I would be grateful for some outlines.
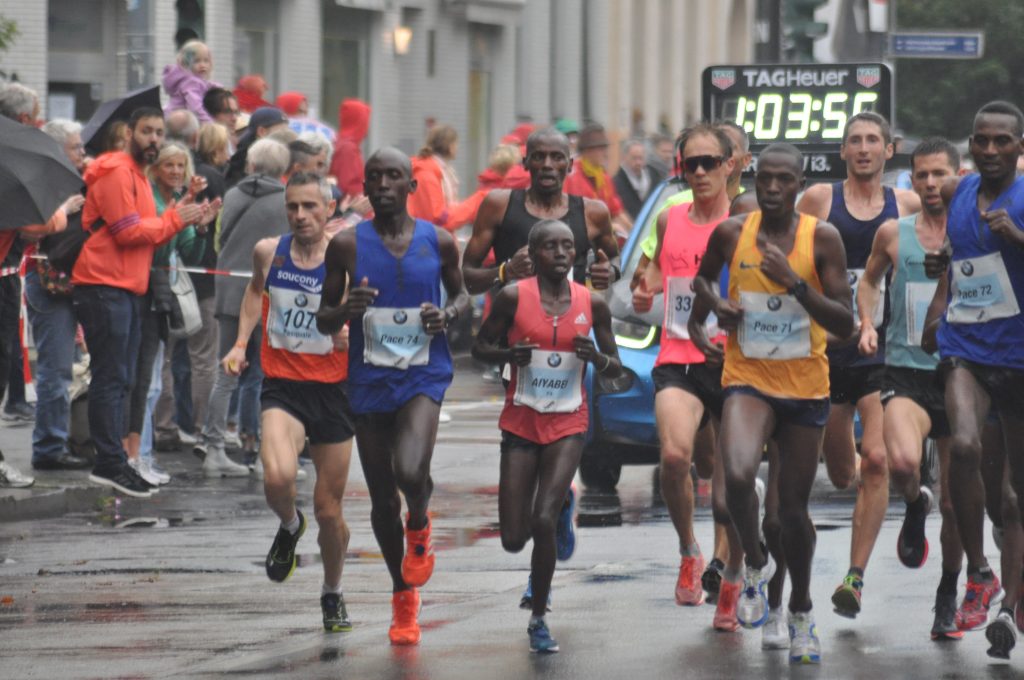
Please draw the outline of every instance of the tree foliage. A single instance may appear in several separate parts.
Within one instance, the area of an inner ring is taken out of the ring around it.
[[[15,21],[0,15],[0,52],[5,51],[11,47],[15,38],[17,37],[19,33],[17,25]]]
[[[899,0],[897,7],[897,30],[982,30],[984,34],[984,54],[980,60],[921,59],[896,59],[896,107],[898,127],[913,136],[940,135],[953,139],[961,139],[969,135],[975,112],[985,103],[994,99],[1005,99],[1020,105],[1024,104],[1024,44],[1020,37],[1024,29],[1024,1],[1011,0]]]

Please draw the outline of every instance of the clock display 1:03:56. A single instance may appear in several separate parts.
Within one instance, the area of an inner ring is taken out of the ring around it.
[[[806,92],[770,93],[761,93],[755,98],[740,96],[735,101],[735,115],[731,116],[725,111],[724,119],[732,118],[753,137],[752,142],[768,142],[782,139],[799,142],[811,139],[840,140],[849,117],[865,110],[872,110],[879,97],[878,92],[863,91],[853,94],[852,101],[848,92],[830,92],[818,97]]]

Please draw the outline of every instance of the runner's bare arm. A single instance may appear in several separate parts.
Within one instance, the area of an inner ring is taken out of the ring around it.
[[[852,296],[848,280],[846,254],[839,232],[833,225],[819,220],[816,228],[814,241],[816,270],[823,289],[823,295],[808,287],[808,293],[801,302],[812,318],[828,332],[835,336],[844,338],[852,336],[855,326],[852,310]]]
[[[600,354],[589,359],[594,365],[597,372],[606,378],[616,378],[622,374],[621,362],[618,356],[615,338],[611,328],[611,314],[606,300],[600,296],[591,296],[593,331]],[[577,336],[577,342],[581,337],[592,343],[589,337]]]
[[[498,276],[499,266],[482,268],[482,263],[494,245],[498,227],[502,220],[508,205],[510,194],[509,190],[495,190],[488,193],[481,205],[474,220],[472,234],[463,254],[462,272],[465,279],[466,287],[471,294],[483,293],[492,287]]]
[[[806,190],[796,206],[797,212],[810,215],[816,217],[821,220],[826,220],[831,209],[832,193],[832,185],[827,183],[820,183],[811,186]]]
[[[591,268],[591,280],[595,289],[604,290],[621,276],[618,243],[614,235],[608,210],[602,202],[590,199],[584,199],[584,208],[588,239],[596,253],[603,250],[608,261],[600,263],[596,262]],[[618,275],[612,274],[612,271],[618,271]]]
[[[906,189],[895,189],[895,195],[898,207],[898,213],[900,217],[913,214],[920,212],[922,208],[920,198],[916,192]]]
[[[348,270],[354,260],[355,242],[355,229],[349,229],[337,233],[328,244],[325,256],[325,279],[321,297],[321,303],[317,313],[317,330],[326,335],[332,335],[338,332],[350,318],[361,315],[375,296],[375,290],[365,285],[352,285],[347,299],[343,300],[348,278]],[[357,309],[350,308],[354,298]]]
[[[922,347],[926,352],[934,353],[938,350],[937,339],[937,332],[946,311],[948,295],[948,276],[944,275],[939,277],[937,287],[927,311],[922,336]]]
[[[710,237],[707,248],[694,281],[695,300],[688,324],[688,329],[691,340],[705,355],[711,362],[721,362],[724,355],[723,349],[719,345],[712,343],[707,336],[705,323],[709,313],[713,310],[718,318],[719,327],[726,331],[735,331],[742,316],[742,309],[737,302],[727,299],[722,299],[719,294],[719,279],[722,269],[732,260],[743,224],[742,218],[729,218],[717,226]]]
[[[866,264],[864,274],[858,286],[856,303],[860,320],[860,337],[858,347],[861,354],[872,357],[877,352],[878,334],[873,322],[873,311],[879,302],[881,281],[885,274],[893,264],[890,250],[894,239],[898,238],[898,224],[896,220],[887,220],[878,229],[873,240],[872,249]]]
[[[949,207],[953,196],[962,178],[959,176],[949,178],[945,181],[940,189],[940,193],[947,210]]]
[[[504,348],[500,346],[512,325],[518,304],[518,288],[513,284],[502,289],[494,298],[490,313],[481,326],[472,348],[472,356],[480,361],[491,364],[514,363],[518,365],[525,365],[529,363],[531,349],[538,347],[527,343],[517,343],[521,346],[529,345],[530,349],[519,349],[519,354],[526,354],[525,363],[517,362],[515,348]]]
[[[240,307],[238,329],[234,346],[222,360],[223,369],[230,375],[238,376],[247,364],[245,360],[246,349],[253,330],[260,321],[262,313],[262,297],[267,275],[280,238],[261,239],[254,248],[253,255],[252,275],[244,293]]]
[[[448,303],[443,310],[430,303],[424,303],[421,307],[421,319],[428,334],[436,334],[446,328],[459,318],[465,318],[470,309],[470,299],[463,284],[463,275],[459,265],[459,252],[454,238],[451,233],[441,228],[436,228],[441,264],[441,278],[448,295]]]

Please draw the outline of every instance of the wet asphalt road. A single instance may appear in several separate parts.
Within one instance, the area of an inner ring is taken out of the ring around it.
[[[563,651],[547,658],[529,654],[525,631],[528,615],[516,606],[528,573],[529,553],[505,554],[497,535],[497,392],[471,379],[461,381],[448,397],[453,423],[442,426],[433,466],[436,489],[433,501],[437,570],[423,592],[423,642],[416,648],[392,648],[386,639],[390,612],[389,581],[369,526],[369,503],[359,466],[354,463],[344,509],[353,535],[342,584],[355,631],[331,635],[322,633],[318,603],[321,575],[313,526],[300,543],[301,566],[286,584],[271,584],[261,565],[277,527],[256,480],[203,480],[196,460],[187,452],[160,456],[175,482],[150,501],[105,501],[93,511],[55,519],[0,524],[0,678],[216,677],[297,678],[743,678],[1010,678],[1022,675],[1021,648],[1009,666],[989,663],[983,633],[971,633],[958,643],[935,644],[929,640],[934,589],[938,579],[938,514],[927,525],[933,556],[920,571],[903,569],[894,554],[903,504],[893,502],[866,577],[863,614],[853,622],[832,614],[828,598],[847,568],[852,495],[833,492],[822,474],[816,487],[812,514],[819,529],[812,590],[825,659],[821,668],[788,666],[785,652],[761,652],[759,632],[717,633],[711,629],[713,607],[679,608],[672,599],[678,561],[674,533],[653,485],[653,467],[625,468],[617,494],[583,496],[577,554],[557,569],[549,624]],[[705,498],[697,514],[697,534],[707,554],[711,549],[712,523]],[[300,507],[311,506],[312,478],[299,484]]]

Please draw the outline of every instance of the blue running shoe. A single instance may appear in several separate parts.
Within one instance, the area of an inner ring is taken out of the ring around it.
[[[565,561],[571,558],[574,553],[576,545],[576,537],[574,523],[577,493],[575,484],[571,484],[566,501],[558,518],[556,529],[556,556],[559,561]]]
[[[522,609],[527,610],[531,610],[533,597],[532,588],[532,574],[528,578],[527,586],[521,598],[519,606]],[[549,590],[546,606],[546,611],[551,613],[551,595]]]
[[[528,627],[528,633],[530,640],[530,651],[533,653],[554,653],[559,651],[558,643],[552,638],[548,629],[545,621],[542,619],[535,622],[531,622]]]
[[[789,616],[790,648],[790,662],[797,664],[819,664],[821,660],[821,647],[812,613],[808,612],[790,612]]]
[[[767,599],[767,586],[775,572],[776,564],[769,553],[767,563],[762,567],[758,569],[746,566],[742,593],[737,605],[737,619],[744,628],[756,628],[765,624],[768,618],[769,609]]]

